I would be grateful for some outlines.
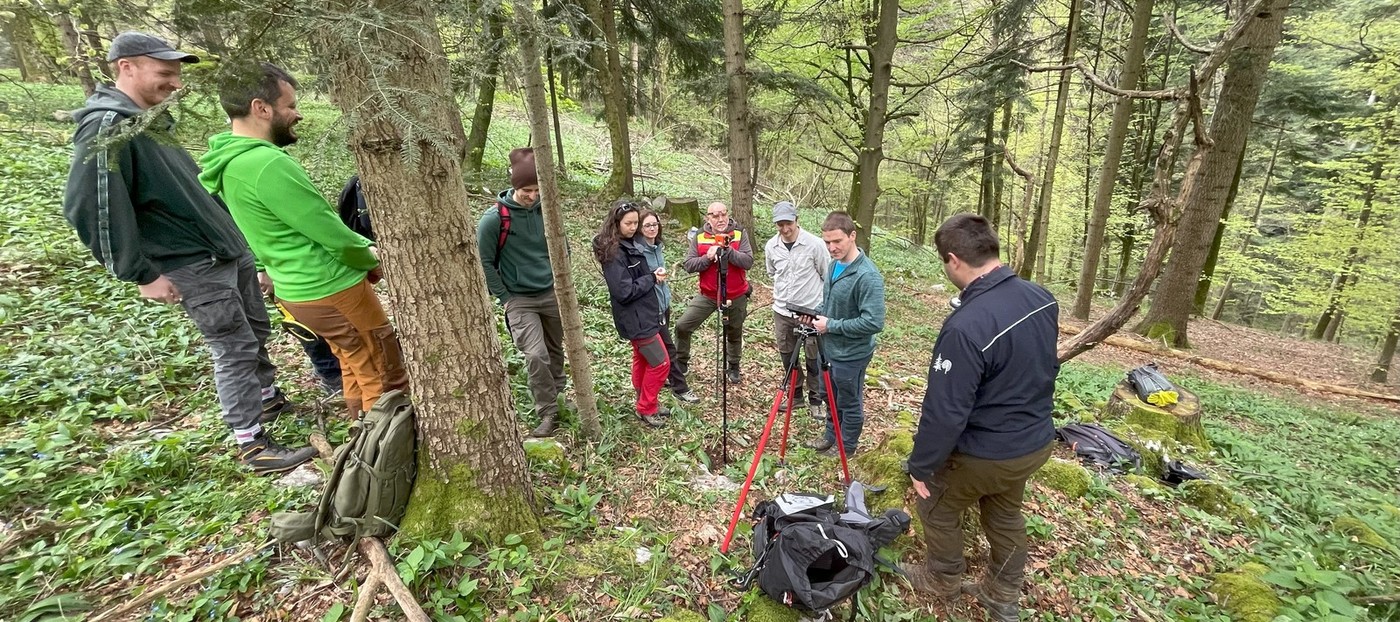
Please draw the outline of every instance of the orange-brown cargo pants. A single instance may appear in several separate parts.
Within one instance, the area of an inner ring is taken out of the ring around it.
[[[321,299],[301,302],[280,301],[296,319],[325,339],[340,362],[343,372],[343,389],[348,411],[356,417],[361,410],[369,410],[381,395],[390,390],[407,388],[408,382],[398,338],[372,287],[366,279],[356,285]]]

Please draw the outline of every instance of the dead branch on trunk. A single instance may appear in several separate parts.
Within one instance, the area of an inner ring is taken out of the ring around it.
[[[370,561],[372,565],[371,574],[376,576],[394,597],[409,622],[431,622],[429,617],[402,581],[392,563],[382,542],[376,538],[361,538],[358,543],[358,548]],[[366,581],[367,588],[371,582]]]

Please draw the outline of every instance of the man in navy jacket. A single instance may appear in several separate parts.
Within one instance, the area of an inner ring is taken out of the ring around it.
[[[956,596],[960,591],[975,595],[996,621],[1013,621],[1018,619],[1018,602],[1028,552],[1022,504],[1027,479],[1048,460],[1054,438],[1052,415],[1054,384],[1059,368],[1056,352],[1058,306],[1052,295],[1037,285],[1022,280],[998,260],[999,241],[985,217],[964,213],[952,217],[938,229],[934,240],[949,280],[962,291],[936,342],[920,419],[908,465],[928,545],[925,565],[908,569],[915,587],[942,597]],[[983,581],[960,585],[965,566],[960,515],[975,502],[980,508],[981,525],[992,550]]]

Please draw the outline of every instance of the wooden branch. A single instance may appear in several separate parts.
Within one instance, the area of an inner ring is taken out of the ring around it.
[[[349,622],[366,622],[370,610],[373,606],[375,593],[382,584],[382,580],[378,572],[372,569],[367,575],[365,582],[361,585],[353,611]]]
[[[1029,171],[1019,166],[1011,154],[1009,150],[1003,147],[1002,152],[1005,160],[1016,174],[1024,179],[1028,182],[1034,182],[1034,175]]]
[[[1098,89],[1116,96],[1143,99],[1162,100],[1166,101],[1182,98],[1181,89],[1141,90],[1134,90],[1122,89],[1110,84],[1095,73],[1081,61],[1065,65],[1044,65],[1032,66],[1013,59],[1012,63],[1032,73],[1058,71],[1077,70]]]
[[[15,531],[8,536],[0,545],[0,557],[29,540],[67,529],[73,523],[63,522],[56,522],[42,519],[33,526]]]
[[[1208,55],[1214,52],[1214,49],[1203,46],[1195,45],[1188,41],[1178,28],[1170,14],[1164,13],[1162,17],[1163,22],[1171,33],[1184,48],[1192,52],[1204,55]]]
[[[1240,17],[1222,37],[1221,41],[1213,48],[1211,54],[1198,65],[1198,75],[1201,83],[1210,83],[1214,73],[1226,60],[1235,43],[1242,37],[1248,25],[1255,17],[1268,0],[1253,0],[1246,10],[1240,13]]]
[[[1282,373],[1257,369],[1209,358],[1181,350],[1161,346],[1154,343],[1147,343],[1114,334],[1101,339],[1101,343],[1156,355],[1167,355],[1206,368],[1255,377],[1284,385],[1299,387],[1319,392],[1400,403],[1400,396],[1377,393],[1344,386],[1322,383],[1301,379]],[[1061,324],[1059,328],[1060,332],[1069,335],[1081,334],[1080,328]]]
[[[173,580],[157,588],[144,592],[135,598],[95,616],[88,622],[101,622],[120,619],[161,597],[179,588],[202,580],[244,561],[251,555],[273,544],[273,540],[260,545],[250,545],[216,564],[201,569]]]
[[[1377,604],[1394,603],[1400,602],[1400,593],[1395,594],[1361,597],[1353,597],[1350,602],[1363,605]]]
[[[315,448],[320,453],[320,457],[327,460],[332,460],[334,456],[334,449],[323,434],[314,432],[309,435],[309,444]]]
[[[370,560],[375,572],[388,590],[395,598],[406,617],[411,622],[432,622],[412,594],[404,584],[399,576],[395,567],[389,559],[383,543],[376,538],[361,538],[358,543],[358,548]]]

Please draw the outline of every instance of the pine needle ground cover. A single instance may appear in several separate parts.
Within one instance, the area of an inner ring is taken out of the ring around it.
[[[47,117],[81,99],[72,89],[5,86],[0,136],[0,439],[0,585],[0,619],[30,621],[87,618],[188,574],[253,550],[241,563],[160,596],[127,618],[146,620],[347,620],[364,567],[340,547],[312,550],[266,545],[268,513],[306,507],[316,492],[249,475],[237,466],[215,403],[207,356],[193,326],[175,309],[137,299],[135,289],[105,276],[63,223],[59,203],[68,165],[70,128]],[[1206,403],[1210,452],[1158,445],[1156,453],[1204,468],[1214,485],[1171,489],[1149,479],[1077,472],[1069,452],[1060,452],[1064,473],[1035,480],[1028,502],[1032,548],[1024,606],[1040,620],[1384,620],[1400,615],[1394,605],[1366,599],[1400,592],[1400,512],[1395,483],[1400,432],[1394,413],[1355,403],[1325,405],[1263,394],[1179,371],[1175,377]],[[704,402],[678,411],[668,429],[654,432],[631,423],[627,345],[614,337],[597,266],[583,253],[575,257],[605,423],[602,442],[587,446],[571,421],[556,442],[530,442],[531,468],[548,526],[533,548],[520,536],[489,547],[462,533],[432,540],[388,542],[400,575],[432,616],[441,620],[579,620],[584,619],[795,620],[756,593],[737,594],[727,581],[751,562],[746,524],[726,557],[717,548],[781,372],[773,350],[767,288],[760,276],[746,333],[745,384],[730,390],[729,465],[714,461],[721,433],[713,360],[713,326],[697,333],[694,372]],[[871,500],[883,508],[913,504],[897,467],[923,393],[923,373],[947,303],[937,263],[928,252],[897,247],[878,238],[874,252],[890,284],[890,322],[869,373],[867,431],[856,476],[892,488]],[[752,499],[795,490],[836,491],[837,465],[797,444],[821,431],[817,421],[798,411],[785,464],[771,451],[761,461]],[[981,610],[969,601],[930,603],[893,575],[883,574],[860,601],[866,620],[981,619]],[[1092,419],[1128,365],[1099,359],[1063,368],[1056,407],[1063,420]],[[281,335],[272,344],[284,387],[303,407],[277,424],[279,434],[306,436],[324,407],[299,347]],[[337,140],[334,111],[309,104],[306,160],[324,191],[333,193],[350,166]],[[586,199],[597,180],[580,170],[566,190],[573,242],[585,243],[603,207]],[[597,156],[589,119],[567,118],[575,162]],[[505,111],[492,128],[501,144],[519,142],[524,125]],[[700,170],[699,160],[668,147],[655,165]],[[903,537],[886,554],[918,561],[918,539]],[[516,364],[512,384],[519,410],[529,410],[523,370]],[[370,617],[395,620],[402,614],[382,595]],[[330,441],[343,441],[346,425],[331,415]],[[980,541],[969,539],[973,568],[985,562]],[[694,282],[677,279],[678,299],[693,292]],[[674,193],[706,194],[705,187],[676,187]],[[671,252],[678,258],[681,232],[673,231]]]

